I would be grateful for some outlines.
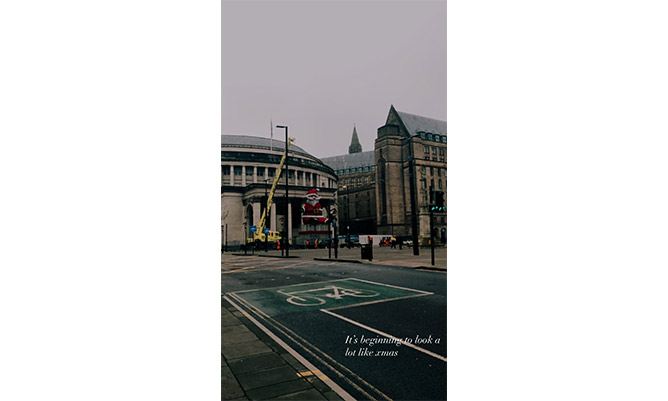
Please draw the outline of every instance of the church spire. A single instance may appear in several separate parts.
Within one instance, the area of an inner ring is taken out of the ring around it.
[[[361,153],[362,149],[355,126],[354,126],[351,143],[349,147],[349,154],[357,153]]]

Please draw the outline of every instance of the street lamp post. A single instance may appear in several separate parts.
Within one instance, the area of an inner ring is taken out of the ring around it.
[[[335,198],[335,210],[337,211],[336,215],[333,219],[333,225],[334,245],[334,250],[335,258],[338,259],[338,235],[337,231],[338,219],[338,189],[337,189],[334,196]]]
[[[290,204],[289,199],[289,167],[288,146],[289,142],[288,133],[288,126],[277,125],[276,127],[285,129],[285,152],[286,150],[285,168],[286,197],[285,201],[286,207],[286,211],[284,229],[284,239],[283,239],[285,251],[286,251],[285,256],[289,258],[289,250],[288,227],[288,216]]]
[[[245,222],[243,223],[244,231],[244,254],[247,255],[247,222]]]
[[[416,181],[416,167],[415,158],[413,150],[413,141],[408,138],[409,160],[409,185],[410,191],[411,213],[411,224],[413,247],[413,253],[415,256],[419,256],[418,231],[418,213],[417,206]]]
[[[349,205],[349,197],[350,195],[347,189],[348,189],[347,185],[343,185],[343,189],[346,193],[346,221],[345,219],[346,225],[346,245],[349,250],[350,248],[350,226]]]
[[[267,189],[269,178],[265,178],[264,180],[265,184],[265,228],[264,226],[263,230],[267,228],[268,224],[266,224],[266,223],[269,219],[268,200],[268,196]],[[265,252],[268,252],[268,233],[265,233]]]
[[[350,243],[350,218],[349,214],[350,210],[349,208],[350,198],[350,194],[348,193],[346,197],[347,220],[347,235],[348,249],[350,249],[351,248]]]

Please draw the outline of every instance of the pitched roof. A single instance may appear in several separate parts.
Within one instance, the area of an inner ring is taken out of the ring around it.
[[[356,153],[323,158],[320,160],[326,165],[335,170],[340,170],[350,168],[355,168],[367,166],[371,166],[375,164],[374,155],[375,151],[368,151],[364,152]]]
[[[398,115],[411,136],[415,136],[422,132],[443,135],[447,135],[447,123],[443,121],[421,116],[416,115],[395,110]]]

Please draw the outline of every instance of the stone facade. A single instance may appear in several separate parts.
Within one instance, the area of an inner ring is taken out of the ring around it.
[[[412,203],[414,203],[419,241],[424,244],[429,240],[429,189],[443,192],[447,200],[447,122],[398,111],[391,105],[385,124],[378,129],[373,151],[363,152],[355,127],[348,155],[317,159],[297,146],[291,145],[289,183],[290,205],[286,211],[285,195],[285,176],[281,176],[267,223],[270,230],[281,231],[287,225],[288,236],[295,245],[320,236],[326,238],[333,228],[327,225],[303,226],[300,208],[309,189],[318,188],[322,205],[326,210],[336,207],[338,216],[338,234],[364,235],[385,234],[410,238],[412,231]],[[265,191],[269,191],[284,149],[284,143],[263,138],[223,135],[221,146],[222,225],[228,227],[227,240],[229,245],[241,244],[249,234],[248,227],[256,225],[266,204]],[[436,240],[444,240],[447,227],[447,212],[434,213],[433,226]]]
[[[251,226],[257,225],[266,206],[266,199],[272,185],[285,148],[284,142],[260,137],[228,135],[221,135],[221,233],[227,224],[228,231],[226,237],[228,247],[237,247],[252,235],[249,230]],[[285,188],[285,173],[282,174],[277,185],[271,209],[266,221],[266,227],[274,231],[283,231],[286,225],[288,236],[292,244],[300,245],[302,241],[315,235],[327,238],[330,231],[329,225],[304,226],[301,219],[301,206],[304,202],[307,191],[313,188],[318,188],[321,198],[320,204],[327,209],[336,203],[337,178],[333,170],[299,147],[292,143],[288,159],[289,169],[288,179],[289,207],[286,207]]]
[[[379,128],[375,146],[375,158],[377,179],[376,196],[378,200],[377,217],[379,234],[390,234],[408,236],[412,233],[412,207],[411,196],[415,197],[418,230],[420,242],[425,243],[429,237],[429,191],[430,187],[437,191],[443,191],[447,198],[447,131],[445,122],[406,113],[398,112],[391,106],[385,125]],[[437,239],[447,228],[446,212],[434,213],[434,225]]]
[[[364,234],[372,235],[377,233],[376,224],[375,164],[372,151],[367,152],[353,152],[347,155],[336,156],[322,159],[323,163],[333,168],[338,177],[338,219],[339,225],[338,234],[343,235],[349,234],[354,235]],[[357,136],[354,130],[353,142]]]
[[[349,154],[321,159],[324,163],[333,168],[338,177],[338,206],[340,227],[339,232],[344,235],[350,226],[350,234],[384,234],[401,236],[407,239],[412,235],[412,210],[411,196],[415,197],[417,224],[419,241],[424,244],[429,240],[429,192],[430,186],[436,191],[443,191],[447,200],[447,122],[397,111],[391,105],[385,124],[378,129],[373,151],[356,153],[359,142],[356,129],[354,128]],[[447,229],[446,212],[434,213],[435,240],[446,239],[440,235]]]

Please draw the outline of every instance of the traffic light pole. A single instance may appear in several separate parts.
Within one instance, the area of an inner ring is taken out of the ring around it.
[[[329,236],[328,245],[328,258],[331,259],[331,255],[332,241],[333,241],[332,236],[332,226],[331,217],[328,222],[328,238]],[[332,216],[331,215],[328,211],[328,216]]]
[[[430,210],[430,237],[431,257],[431,265],[434,266],[435,264],[435,252],[434,248],[433,221],[433,210]]]
[[[338,238],[337,227],[338,219],[336,216],[333,220],[334,243],[334,251],[335,259],[338,259]]]

